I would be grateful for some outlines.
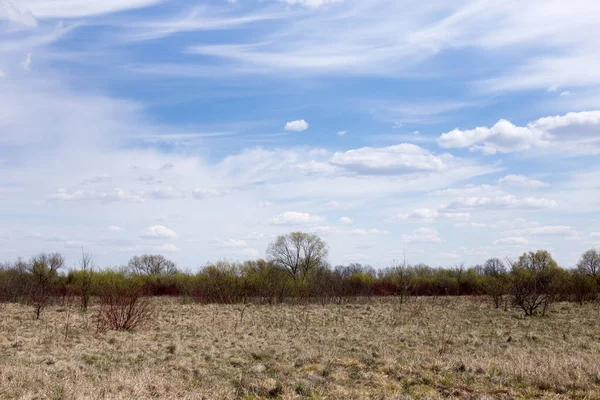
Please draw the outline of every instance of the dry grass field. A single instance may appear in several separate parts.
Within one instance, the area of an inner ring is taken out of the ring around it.
[[[182,304],[178,299],[153,299],[154,320],[133,332],[113,332],[96,334],[92,309],[83,314],[76,308],[54,306],[45,310],[40,321],[33,320],[31,307],[13,304],[0,305],[0,398],[39,399],[135,399],[148,398],[207,399],[258,399],[263,398],[310,399],[507,398],[568,398],[591,399],[600,398],[600,305],[554,304],[550,316],[525,318],[516,310],[495,310],[482,298],[414,298],[402,306],[392,300],[379,300],[364,304],[292,306],[212,305]]]

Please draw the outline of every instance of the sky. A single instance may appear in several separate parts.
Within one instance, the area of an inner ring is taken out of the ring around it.
[[[0,260],[12,260],[54,250],[66,256],[68,266],[76,266],[82,250],[92,254],[99,267],[124,265],[135,254],[160,253],[175,261],[181,269],[195,271],[210,261],[265,258],[267,246],[277,235],[295,231],[318,233],[329,245],[329,262],[334,265],[356,262],[382,268],[399,261],[448,267],[479,264],[492,257],[513,259],[528,250],[547,249],[563,267],[573,267],[583,251],[600,245],[600,49],[600,3],[596,0],[430,0],[224,0],[196,1],[128,0],[0,0]]]

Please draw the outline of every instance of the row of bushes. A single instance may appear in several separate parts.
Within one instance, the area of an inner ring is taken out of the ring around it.
[[[426,296],[439,295],[490,295],[498,308],[509,294],[518,300],[519,296],[532,304],[519,305],[529,314],[546,307],[550,299],[556,299],[581,302],[595,299],[600,291],[600,278],[582,268],[568,270],[560,268],[546,251],[525,254],[514,263],[491,259],[485,265],[470,267],[434,268],[424,265],[405,266],[397,265],[380,270],[358,264],[333,267],[321,264],[307,270],[300,279],[284,268],[266,260],[249,261],[242,263],[222,261],[206,266],[197,273],[182,273],[173,268],[146,273],[128,267],[100,270],[92,268],[88,261],[82,268],[64,273],[58,271],[65,262],[59,254],[41,255],[28,262],[20,261],[0,267],[0,301],[26,301],[36,306],[37,314],[49,300],[68,296],[81,296],[82,308],[86,308],[90,298],[105,296],[109,293],[123,293],[134,292],[152,296],[187,296],[201,303],[238,303],[257,301],[270,304],[293,301],[343,302],[345,298],[360,296],[398,296],[402,298],[412,295]]]

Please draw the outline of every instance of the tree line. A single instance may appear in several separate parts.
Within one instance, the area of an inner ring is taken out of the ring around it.
[[[89,254],[82,253],[78,268],[64,271],[65,260],[59,253],[41,254],[29,260],[19,260],[0,265],[0,301],[21,302],[33,305],[37,319],[46,305],[78,297],[82,309],[86,309],[92,300],[98,298],[109,305],[117,299],[145,296],[181,296],[200,303],[237,303],[258,302],[270,304],[302,302],[341,303],[354,299],[381,296],[396,296],[402,302],[410,296],[488,295],[494,307],[517,307],[527,315],[545,315],[554,300],[582,302],[597,300],[600,292],[600,252],[594,249],[585,252],[574,269],[561,268],[546,250],[525,253],[515,261],[493,258],[480,265],[468,267],[460,265],[449,268],[433,268],[424,264],[409,265],[396,263],[380,270],[356,263],[334,266],[327,264],[328,247],[326,243],[316,235],[299,232],[293,232],[279,237],[268,246],[268,258],[243,262],[220,261],[204,266],[198,273],[186,273],[179,270],[175,263],[161,255],[145,255],[132,257],[127,266],[99,270]]]

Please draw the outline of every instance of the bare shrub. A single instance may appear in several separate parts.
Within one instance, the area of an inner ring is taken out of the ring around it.
[[[121,289],[109,291],[100,298],[100,308],[96,317],[96,323],[97,331],[101,333],[109,330],[124,331],[131,331],[150,320],[152,316],[152,311],[151,304],[148,298],[142,297],[142,291],[134,289],[126,290]]]
[[[31,283],[29,289],[29,302],[35,307],[35,320],[39,319],[42,311],[50,302],[57,279],[58,275],[58,270],[63,267],[65,261],[63,257],[57,253],[51,254],[41,254],[33,258],[26,268],[31,276]]]

